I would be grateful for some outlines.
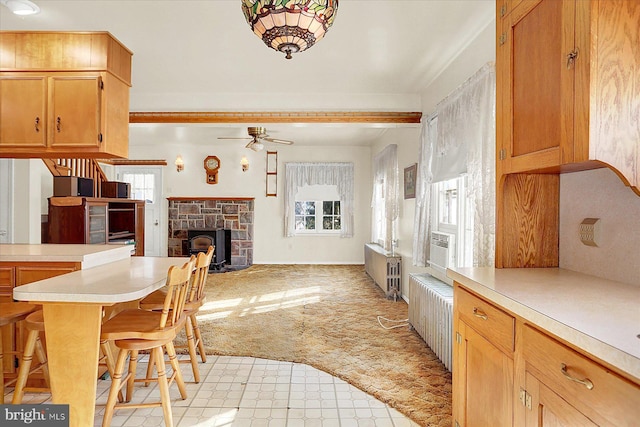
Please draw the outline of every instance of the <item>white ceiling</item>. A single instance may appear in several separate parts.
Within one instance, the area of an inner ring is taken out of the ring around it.
[[[33,0],[42,10],[37,16],[19,17],[0,6],[0,29],[7,30],[109,31],[134,53],[130,111],[273,111],[277,110],[372,111],[421,111],[420,96],[465,46],[495,18],[495,0],[341,0],[334,25],[318,44],[288,60],[280,53],[266,47],[251,31],[241,11],[241,0],[210,0],[206,1],[96,0],[72,1]],[[360,145],[380,136],[386,127],[367,125],[274,125],[266,125],[273,137],[294,140],[299,144],[335,143]],[[179,139],[196,141],[224,136],[246,136],[246,125],[214,125],[213,126],[131,125],[131,144],[141,144]]]

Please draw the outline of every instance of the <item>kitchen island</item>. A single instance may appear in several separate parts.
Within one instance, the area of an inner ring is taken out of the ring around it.
[[[446,272],[454,281],[454,359],[453,370],[454,418],[461,426],[472,420],[480,423],[489,422],[493,425],[547,425],[548,419],[559,419],[570,425],[635,425],[640,415],[640,287],[557,268],[496,269],[492,268],[453,268]],[[492,389],[490,396],[479,396],[478,388]]]
[[[54,256],[49,251],[58,248],[57,261],[68,261],[73,258],[91,267],[13,288],[13,299],[42,304],[43,308],[53,404],[70,404],[70,426],[93,426],[94,420],[98,367],[100,330],[104,307],[136,300],[145,296],[164,285],[169,267],[173,265],[182,265],[187,258],[131,257],[129,252],[119,246],[101,245],[35,245],[43,247],[26,249],[21,262],[45,260],[46,256]],[[83,254],[83,250],[73,246],[84,246],[87,252]],[[93,259],[96,250],[99,255]],[[64,255],[68,246],[68,255]]]

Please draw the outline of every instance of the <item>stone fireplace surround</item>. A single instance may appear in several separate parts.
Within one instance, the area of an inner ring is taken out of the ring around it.
[[[168,211],[168,256],[189,256],[188,241],[188,230],[206,230],[227,229],[231,230],[231,267],[245,267],[253,264],[253,235],[254,213],[254,198],[228,197],[230,198],[210,197],[170,197]]]

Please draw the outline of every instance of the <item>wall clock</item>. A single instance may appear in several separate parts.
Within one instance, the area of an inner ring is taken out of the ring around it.
[[[218,172],[220,165],[220,160],[215,156],[209,156],[204,159],[204,166],[206,173],[206,182],[209,184],[218,184]]]

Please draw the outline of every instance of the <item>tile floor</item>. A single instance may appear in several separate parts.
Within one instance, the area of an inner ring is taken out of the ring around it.
[[[181,365],[187,387],[188,399],[181,401],[176,385],[170,386],[174,423],[175,427],[279,427],[283,426],[292,427],[413,427],[418,425],[400,413],[342,380],[304,364],[266,360],[247,357],[209,356],[206,364],[199,363],[201,383],[195,384],[189,364]],[[147,427],[164,426],[162,409],[158,408],[116,410],[111,426],[142,426]],[[100,426],[110,384],[110,380],[99,380],[97,390],[97,405],[94,426]],[[145,388],[140,384],[136,387],[133,400],[138,402],[142,399],[159,400],[159,392],[156,385]],[[44,403],[48,398],[49,394],[27,393],[23,403]],[[140,374],[146,367],[146,363],[139,363]],[[10,394],[5,401],[10,401]]]

